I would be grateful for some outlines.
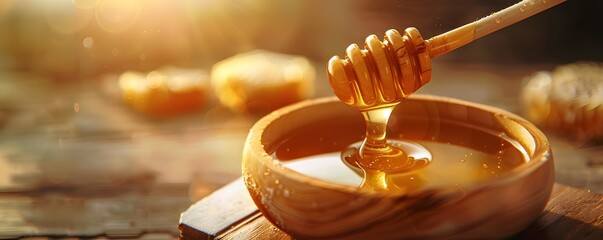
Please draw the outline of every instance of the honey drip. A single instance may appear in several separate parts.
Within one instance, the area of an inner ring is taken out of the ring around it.
[[[331,59],[328,66],[329,81],[337,97],[343,102],[360,110],[366,122],[366,138],[359,148],[355,147],[349,148],[342,153],[342,159],[349,167],[362,169],[364,179],[361,188],[383,191],[389,190],[386,181],[388,174],[410,172],[425,167],[431,159],[418,159],[407,153],[402,144],[388,144],[386,133],[387,123],[393,109],[396,105],[430,80],[431,76],[431,68],[430,59],[425,42],[417,30],[413,28],[407,28],[402,35],[395,30],[388,30],[382,42],[374,35],[367,37],[364,50],[354,44],[350,45],[346,51],[346,55],[343,60],[336,56]]]
[[[417,145],[409,145],[408,143],[399,141],[388,141],[386,134],[387,123],[394,106],[362,111],[366,124],[366,135],[365,139],[359,147],[351,147],[342,152],[341,158],[348,167],[355,168],[361,168],[364,179],[360,187],[361,188],[377,191],[391,190],[388,186],[387,179],[389,174],[395,174],[411,172],[426,167],[431,160],[431,157],[421,157],[426,155],[431,156],[427,150]]]

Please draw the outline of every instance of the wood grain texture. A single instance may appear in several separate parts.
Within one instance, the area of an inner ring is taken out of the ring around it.
[[[223,236],[233,229],[240,225],[245,225],[250,222],[259,217],[260,213],[253,203],[243,183],[243,179],[238,179],[213,193],[207,197],[191,206],[188,210],[181,214],[179,230],[180,228],[182,239],[214,239]]]
[[[200,216],[204,219],[216,219],[231,218],[222,214],[230,214],[241,208],[242,213],[251,207],[239,205],[243,202],[254,204],[249,201],[241,201],[240,196],[247,193],[241,180],[237,180],[197,203],[183,213],[180,223],[181,239],[225,239],[232,240],[255,239],[293,239],[288,235],[274,226],[261,215],[251,214],[227,226],[221,221],[214,222],[210,221],[196,222],[188,216]],[[584,190],[556,184],[548,204],[541,217],[527,228],[510,239],[603,239],[603,195],[592,193]],[[214,210],[209,212],[199,212],[200,209],[225,209],[225,211]],[[212,232],[204,232],[203,229],[212,229]],[[216,230],[225,234],[215,234]],[[230,203],[231,207],[223,208]],[[256,208],[255,213],[260,214]],[[220,231],[215,228],[222,228]],[[237,224],[243,222],[245,224]]]
[[[554,188],[549,202],[543,214],[538,220],[516,236],[516,239],[603,239],[603,195],[591,193],[591,192],[558,184],[556,184]]]

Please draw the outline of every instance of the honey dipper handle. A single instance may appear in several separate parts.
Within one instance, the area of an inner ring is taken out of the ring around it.
[[[523,1],[476,21],[465,25],[434,37],[426,41],[429,52],[430,58],[433,58],[456,49],[469,43],[476,39],[480,38],[501,29],[520,21],[561,3],[567,0],[523,0]]]

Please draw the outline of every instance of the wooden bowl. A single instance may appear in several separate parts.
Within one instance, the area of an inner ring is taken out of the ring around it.
[[[364,122],[359,112],[333,98],[316,99],[302,102],[277,110],[258,121],[251,129],[243,151],[243,176],[250,195],[265,217],[276,226],[296,238],[307,239],[412,239],[421,238],[432,239],[501,238],[508,237],[526,227],[540,215],[548,200],[554,183],[554,170],[552,153],[547,139],[535,126],[520,117],[500,109],[464,101],[441,97],[421,95],[413,95],[394,110],[389,128],[393,131],[406,131],[405,136],[414,139],[428,139],[438,134],[447,134],[445,123],[457,123],[491,130],[516,140],[527,153],[529,160],[507,173],[491,180],[460,187],[456,186],[424,189],[403,193],[378,193],[316,179],[289,169],[272,155],[277,147],[293,135],[302,132],[317,133],[321,140],[299,145],[300,155],[310,155],[337,150],[330,144],[324,144],[330,137],[339,136],[350,143],[360,140],[364,129]],[[412,126],[404,126],[404,119],[410,117],[423,120]]]

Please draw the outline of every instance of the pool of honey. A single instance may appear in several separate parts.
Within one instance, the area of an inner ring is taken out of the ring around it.
[[[362,181],[379,181],[389,191],[402,192],[434,187],[465,186],[494,179],[499,177],[528,161],[527,153],[520,144],[503,133],[485,129],[459,121],[394,116],[387,131],[389,139],[422,145],[432,156],[432,161],[428,166],[413,171],[398,173],[381,173],[377,172],[367,173],[360,169],[350,168],[343,163],[341,153],[364,138],[361,119],[343,119],[320,123],[299,130],[280,142],[272,152],[273,156],[289,168],[305,175],[333,183],[352,186],[365,186]],[[385,175],[375,179],[380,173]],[[369,175],[371,179],[362,178]]]

